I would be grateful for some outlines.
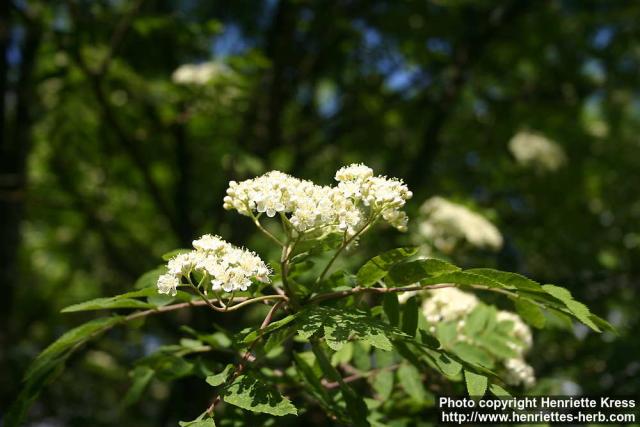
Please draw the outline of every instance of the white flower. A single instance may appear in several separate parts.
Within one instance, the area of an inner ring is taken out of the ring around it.
[[[168,272],[176,276],[188,274],[198,263],[200,261],[200,257],[197,253],[193,252],[185,252],[177,255],[169,260],[167,267],[168,267]]]
[[[201,273],[203,277],[201,284],[205,293],[209,290],[231,292],[236,290],[245,291],[251,286],[253,279],[268,283],[271,270],[255,253],[236,247],[216,236],[206,235],[192,242],[195,250],[177,255],[168,262],[168,273],[159,277],[157,284],[158,292],[174,295],[182,277],[188,277],[194,271]]]
[[[543,171],[554,171],[560,168],[566,161],[566,156],[561,147],[541,134],[531,132],[521,131],[516,134],[509,142],[509,149],[518,163],[524,166],[533,167]]]
[[[442,252],[449,253],[455,249],[458,244],[464,241],[474,247],[490,249],[495,251],[501,248],[503,243],[503,238],[499,230],[490,222],[481,215],[470,210],[464,206],[450,201],[437,195],[425,201],[419,210],[425,219],[419,225],[418,233],[424,238],[432,242],[435,247]]]
[[[192,85],[203,85],[207,83],[217,76],[229,72],[224,64],[216,62],[205,62],[197,64],[184,64],[180,66],[173,72],[172,77],[173,82],[177,84]]]
[[[173,296],[177,295],[177,287],[179,286],[180,282],[179,278],[175,275],[171,274],[164,274],[159,277],[157,282],[158,292],[162,294],[169,294]]]
[[[338,170],[335,175],[335,180],[341,182],[348,182],[350,181],[363,182],[367,179],[373,177],[373,170],[365,165],[363,164],[351,164],[343,167]]]
[[[233,209],[244,215],[265,214],[270,217],[280,214],[285,215],[297,233],[304,233],[320,230],[324,233],[339,232],[352,236],[359,232],[368,222],[379,217],[401,231],[406,231],[408,218],[405,213],[400,210],[412,194],[400,180],[373,176],[373,171],[360,163],[340,168],[335,177],[338,182],[337,186],[319,186],[310,181],[301,180],[278,171],[272,171],[258,177],[240,182],[230,181],[223,207],[229,210]]]
[[[535,376],[534,369],[521,358],[512,358],[506,360],[504,363],[506,371],[506,382],[511,385],[522,385],[528,388],[535,384]]]
[[[455,287],[449,288],[436,289],[430,291],[430,296],[423,301],[422,307],[422,311],[427,321],[433,323],[456,320],[461,320],[472,311],[480,303],[475,295],[462,291]]]
[[[193,247],[197,250],[202,251],[209,251],[215,253],[219,253],[223,251],[228,247],[228,243],[221,239],[220,237],[207,234],[192,242]]]
[[[501,310],[496,315],[498,322],[508,322],[512,323],[512,334],[518,341],[522,343],[521,346],[515,343],[511,343],[510,347],[522,354],[531,348],[533,341],[531,330],[527,324],[515,313]]]

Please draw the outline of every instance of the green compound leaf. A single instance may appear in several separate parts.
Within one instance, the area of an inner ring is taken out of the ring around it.
[[[495,396],[500,397],[511,397],[511,394],[506,390],[500,386],[496,384],[492,383],[489,387],[489,391]]]
[[[391,324],[395,326],[399,326],[400,310],[399,300],[395,293],[389,293],[384,295],[383,294],[382,302],[383,310],[388,319]]]
[[[403,332],[412,337],[416,336],[416,330],[417,330],[419,314],[419,308],[417,300],[415,297],[412,297],[403,305],[402,310],[402,317],[401,328]]]
[[[465,381],[467,389],[469,396],[476,398],[482,397],[485,393],[487,388],[488,380],[486,376],[477,374],[471,371],[465,370],[464,373]]]
[[[132,378],[132,384],[131,386],[125,395],[121,403],[121,409],[130,406],[139,400],[145,390],[155,374],[154,370],[145,366],[138,366],[129,374]]]
[[[122,318],[117,316],[111,316],[92,320],[69,331],[64,334],[40,353],[28,368],[24,378],[24,386],[14,402],[9,407],[4,420],[6,425],[20,425],[27,411],[42,389],[63,371],[66,359],[83,343],[121,322]]]
[[[592,314],[588,308],[583,304],[573,299],[573,297],[568,289],[553,285],[542,285],[544,290],[555,298],[563,302],[571,314],[577,319],[597,332],[601,332],[600,325],[608,329],[613,328],[605,321]]]
[[[293,353],[295,362],[296,370],[306,389],[322,407],[327,413],[335,415],[342,414],[342,409],[334,402],[327,389],[321,384],[322,373],[320,369],[316,371],[311,365],[312,362],[307,360],[300,353]],[[315,357],[312,353],[311,355],[315,361]]]
[[[536,282],[521,275],[515,273],[507,272],[486,268],[478,268],[474,269],[465,270],[466,272],[481,276],[495,281],[501,283],[504,288],[513,289],[517,289],[523,291],[542,293],[544,293],[544,289]]]
[[[414,401],[422,403],[427,399],[427,394],[423,386],[420,373],[414,365],[404,364],[398,368],[397,374],[398,380],[401,386]]]
[[[393,371],[386,369],[380,371],[373,377],[372,384],[373,388],[378,395],[381,400],[386,400],[390,397],[393,390],[394,382],[394,376]]]
[[[391,342],[392,338],[407,337],[401,331],[370,316],[365,312],[357,310],[338,309],[329,307],[314,307],[303,312],[298,323],[298,335],[305,339],[309,339],[317,333],[325,337],[328,346],[337,352],[350,339],[359,339],[375,347],[388,351],[392,350],[393,346]]]
[[[265,328],[261,330],[256,330],[251,332],[244,337],[242,343],[248,344],[254,341],[258,338],[276,330],[290,323],[298,317],[298,314],[291,314],[281,319],[271,323]]]
[[[433,258],[424,259],[397,264],[391,269],[387,278],[387,282],[394,286],[403,286],[416,283],[428,278],[437,277],[444,274],[458,272],[460,268],[445,261]],[[437,283],[447,283],[438,281]]]
[[[223,398],[226,403],[237,406],[243,409],[258,413],[266,413],[277,416],[293,415],[297,415],[297,410],[290,400],[283,396],[273,387],[265,383],[259,378],[253,374],[249,373],[239,376],[223,391]]]
[[[98,298],[69,306],[60,311],[64,313],[110,309],[125,308],[136,308],[143,309],[156,307],[155,305],[150,303],[130,298],[117,297],[103,298]]]
[[[201,420],[185,421],[179,421],[179,423],[178,423],[180,427],[214,427],[216,426],[213,418],[209,418]]]
[[[206,382],[213,387],[218,386],[226,382],[228,378],[232,372],[234,367],[232,364],[228,364],[223,371],[217,374],[208,376],[206,378]]]
[[[515,299],[515,306],[517,313],[521,316],[524,321],[533,326],[539,329],[545,328],[546,320],[544,314],[542,310],[539,306],[527,299],[521,298]]]
[[[384,278],[388,273],[391,267],[399,263],[416,254],[419,248],[415,247],[402,247],[387,251],[373,258],[364,264],[359,270],[357,274],[357,278],[359,286],[369,286]]]
[[[40,353],[28,369],[24,379],[27,381],[44,365],[50,361],[58,358],[64,356],[66,352],[76,345],[78,345],[120,322],[123,318],[116,316],[95,319],[70,330],[64,334]]]

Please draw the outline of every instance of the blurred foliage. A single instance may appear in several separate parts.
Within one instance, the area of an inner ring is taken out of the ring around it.
[[[161,263],[160,255],[173,247],[186,247],[194,236],[210,231],[238,244],[251,245],[268,260],[275,257],[262,237],[253,234],[245,219],[221,209],[226,183],[274,169],[321,180],[342,164],[363,161],[382,173],[405,178],[415,195],[408,212],[416,214],[422,201],[435,194],[463,201],[489,212],[506,239],[500,254],[464,255],[464,266],[487,265],[525,273],[541,282],[566,284],[576,297],[619,327],[620,335],[596,335],[583,328],[537,332],[531,361],[539,377],[550,378],[549,391],[594,394],[637,394],[640,390],[640,343],[631,332],[639,326],[640,241],[638,184],[640,167],[638,73],[640,62],[640,5],[631,2],[553,0],[543,1],[380,1],[347,0],[327,3],[298,0],[247,2],[35,0],[4,2],[0,8],[0,88],[3,92],[0,155],[0,373],[0,415],[16,394],[24,367],[46,344],[88,315],[58,313],[62,307],[90,298],[127,292],[141,273]],[[132,360],[179,338],[171,332],[188,320],[202,329],[212,329],[212,318],[205,313],[187,312],[150,320],[144,330],[127,332],[127,346],[115,330],[68,362],[73,367],[46,390],[32,410],[30,420],[48,425],[174,425],[179,413],[198,413],[209,397],[206,386],[188,380],[166,383],[154,380],[137,408],[115,411],[128,388]],[[509,140],[520,131],[536,132],[559,144],[567,158],[556,171],[541,172],[518,164],[509,150]],[[174,73],[181,65],[207,62],[218,64],[204,83],[181,83]],[[368,244],[373,252],[403,244],[410,238],[384,232]],[[355,251],[352,260],[355,266],[370,254]],[[223,319],[228,326],[243,320],[235,313]],[[326,420],[311,415],[304,422],[320,425]]]

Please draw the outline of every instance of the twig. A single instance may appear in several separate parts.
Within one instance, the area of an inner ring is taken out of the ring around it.
[[[321,273],[318,277],[316,283],[320,283],[328,272],[331,267],[345,248],[352,242],[360,235],[366,231],[377,219],[378,215],[374,215],[359,231],[357,231],[354,235],[347,239],[345,238],[342,244],[336,251],[325,267]],[[346,238],[346,231],[345,236]]]
[[[435,284],[437,285],[423,286],[420,285],[388,288],[364,287],[358,286],[351,289],[321,294],[312,298],[307,302],[310,304],[316,304],[326,300],[339,298],[362,293],[395,293],[411,291],[415,291],[437,289],[456,287],[454,284]]]
[[[277,244],[282,247],[286,245],[281,241],[278,238],[265,228],[262,225],[259,221],[258,217],[257,217],[252,214],[251,213],[251,217],[253,221],[257,228],[273,241]]]
[[[265,317],[259,329],[259,336],[251,343],[234,372],[231,379],[237,378],[244,370],[245,364],[250,358],[252,354],[252,351],[256,344],[262,337],[262,332],[271,322],[274,315],[279,308],[283,301],[280,301],[274,304]],[[217,394],[205,412],[212,416],[216,405],[221,401],[221,395]]]
[[[391,370],[397,369],[400,365],[399,364],[395,364],[390,366],[371,370],[366,372],[357,372],[343,378],[343,383],[348,383],[353,382],[360,379],[367,378],[378,373],[382,371]],[[320,382],[325,388],[330,389],[338,388],[341,384],[338,382],[334,382],[324,379]]]

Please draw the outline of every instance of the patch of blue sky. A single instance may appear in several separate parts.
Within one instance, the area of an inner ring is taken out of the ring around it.
[[[210,53],[221,60],[227,57],[240,54],[246,51],[250,46],[238,25],[231,23],[226,23],[222,33],[212,37]]]
[[[615,34],[615,29],[611,26],[602,26],[596,31],[592,39],[592,44],[595,48],[599,49],[603,49],[607,48],[610,44]]]

